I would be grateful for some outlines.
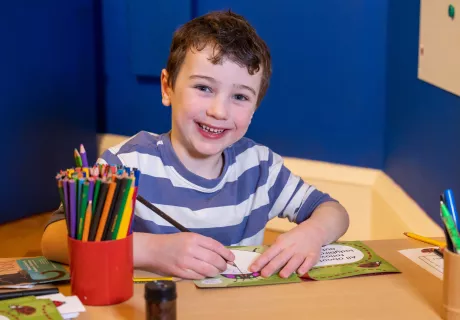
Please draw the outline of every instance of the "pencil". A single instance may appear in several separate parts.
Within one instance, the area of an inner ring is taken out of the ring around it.
[[[123,219],[123,216],[126,210],[125,209],[128,201],[128,197],[130,193],[132,182],[133,184],[133,179],[129,178],[126,178],[126,185],[124,186],[124,190],[121,191],[120,195],[122,195],[121,199],[121,203],[119,209],[118,208],[118,213],[114,218],[114,220],[111,232],[111,237],[112,241],[117,239],[120,228],[121,223]]]
[[[80,208],[79,217],[78,231],[77,238],[78,240],[82,240],[84,226],[85,222],[86,214],[88,203],[88,196],[89,182],[84,182],[82,191]]]
[[[117,239],[121,239],[127,236],[128,234],[128,230],[130,222],[133,209],[133,197],[135,186],[134,188],[135,182],[135,177],[134,177],[129,190],[128,199],[127,203],[126,203],[121,222],[117,235]]]
[[[93,203],[93,207],[92,209],[93,213],[96,212],[96,209],[98,202],[99,193],[100,189],[101,180],[100,178],[96,178],[96,180],[94,188]]]
[[[444,224],[448,232],[449,237],[453,244],[454,251],[458,253],[460,253],[460,235],[458,231],[454,221],[451,214],[448,210],[443,201],[440,201],[441,211],[441,217]]]
[[[168,215],[161,210],[139,195],[137,195],[137,200],[139,201],[152,211],[159,215],[161,217],[182,232],[191,232],[190,230],[183,226]]]
[[[133,196],[132,201],[132,210],[130,219],[128,229],[127,235],[129,235],[133,232],[132,231],[134,216],[134,210],[138,192],[138,188],[140,176],[140,172],[138,169],[134,168],[133,170],[134,174],[134,178],[135,180]]]
[[[76,187],[75,180],[71,179],[70,181],[69,179],[69,196],[70,202],[69,200],[70,208],[70,236],[75,239],[76,227]]]
[[[441,241],[439,241],[429,238],[419,235],[409,232],[404,232],[404,235],[410,238],[424,242],[435,246],[441,247],[445,247],[446,245],[446,243]]]
[[[80,147],[80,154],[82,162],[82,166],[86,168],[88,167],[88,163],[86,151],[83,144],[81,144]]]
[[[102,239],[105,228],[107,221],[108,216],[111,205],[112,204],[115,191],[117,185],[116,182],[112,181],[111,180],[107,195],[102,213],[97,230],[95,241],[101,241]]]
[[[88,203],[84,224],[82,239],[83,242],[87,242],[88,241],[89,231],[91,223],[92,209],[92,202],[91,199]]]
[[[164,281],[164,280],[168,281],[172,281],[175,279],[172,277],[161,277],[143,278],[135,278],[137,277],[133,278],[133,282],[138,284],[145,283],[153,281]]]
[[[77,149],[74,149],[74,157],[76,165],[76,167],[82,167],[82,161],[79,153]]]
[[[69,195],[69,181],[66,176],[63,180],[64,200],[64,205],[66,221],[68,230],[68,234],[70,234],[70,214]]]
[[[106,224],[104,228],[104,232],[102,236],[102,240],[109,240],[110,228],[111,230],[112,223],[115,213],[115,207],[118,206],[120,190],[123,182],[121,178],[117,178],[116,174],[115,176],[114,174],[116,186],[115,190],[110,209],[108,213]]]
[[[99,193],[96,208],[93,212],[89,236],[89,241],[93,241],[96,239],[96,235],[99,225],[100,222],[103,209],[106,202],[106,199],[110,184],[107,182],[101,182],[100,192]]]
[[[156,213],[164,219],[170,223],[182,232],[191,232],[190,230],[183,226],[165,213],[155,206],[139,195],[137,195],[137,200]],[[227,261],[229,260],[223,259],[225,260],[227,264],[235,266],[238,270],[242,273],[240,269],[236,264],[235,262]]]

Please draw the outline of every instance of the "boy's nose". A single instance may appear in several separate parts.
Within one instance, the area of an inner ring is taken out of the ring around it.
[[[220,120],[224,120],[227,119],[228,115],[228,111],[225,102],[218,99],[214,99],[213,103],[207,110],[207,115],[211,117],[213,117]]]

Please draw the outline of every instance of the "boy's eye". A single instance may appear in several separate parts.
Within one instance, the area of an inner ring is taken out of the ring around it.
[[[206,92],[211,92],[211,88],[207,86],[203,85],[196,85],[195,88],[201,91]]]
[[[241,94],[238,94],[234,95],[234,98],[241,101],[245,101],[249,100],[247,97]]]

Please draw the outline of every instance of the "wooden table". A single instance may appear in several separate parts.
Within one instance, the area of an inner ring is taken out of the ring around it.
[[[181,281],[177,283],[178,296],[177,305],[178,319],[220,319],[240,320],[245,319],[374,319],[441,319],[442,301],[442,281],[420,267],[398,252],[397,250],[430,246],[412,239],[403,239],[399,240],[365,241],[376,253],[399,269],[403,273],[350,278],[346,279],[267,286],[239,288],[199,289],[190,281]],[[145,319],[143,291],[144,285],[135,285],[134,296],[129,300],[121,304],[108,307],[87,307],[87,312],[81,314],[78,319]],[[70,295],[69,284],[59,287],[62,293]]]

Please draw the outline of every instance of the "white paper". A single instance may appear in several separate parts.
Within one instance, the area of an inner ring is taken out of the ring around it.
[[[77,296],[65,296],[60,293],[56,294],[46,295],[35,297],[38,299],[49,299],[53,301],[58,301],[64,304],[57,306],[57,309],[60,313],[66,319],[74,317],[75,314],[87,311]]]
[[[227,264],[227,270],[222,273],[224,274],[239,274],[243,273],[244,274],[251,273],[248,269],[251,265],[261,254],[256,252],[236,250],[231,250],[235,256],[235,258],[234,262],[237,266],[238,268],[234,266]],[[240,268],[241,272],[237,269]]]
[[[339,244],[331,244],[322,247],[319,260],[315,266],[316,267],[329,266],[341,264],[348,264],[357,262],[364,258],[363,252],[357,249],[350,246]]]
[[[440,279],[443,279],[444,259],[435,253],[434,254],[433,249],[438,247],[427,247],[423,248],[400,250],[399,252],[411,260],[424,269],[428,271]]]

